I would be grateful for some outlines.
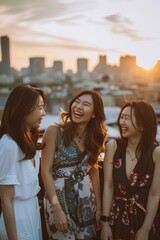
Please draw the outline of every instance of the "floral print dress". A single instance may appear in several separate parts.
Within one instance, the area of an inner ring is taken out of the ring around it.
[[[62,128],[58,128],[58,142],[53,163],[53,177],[56,189],[56,193],[63,210],[66,214],[68,225],[68,232],[64,233],[57,231],[55,227],[55,222],[53,210],[47,195],[45,196],[44,203],[45,214],[48,234],[49,234],[49,239],[60,240],[71,240],[80,239],[91,238],[96,236],[95,225],[95,218],[96,204],[95,195],[93,191],[92,183],[90,177],[88,173],[91,167],[87,162],[88,157],[86,153],[81,153],[75,141],[74,140],[69,147],[65,147],[63,143],[63,132]]]
[[[131,174],[129,178],[127,177],[126,172],[126,157],[124,152],[123,154],[114,160],[113,168],[114,194],[110,216],[110,224],[112,229],[113,235],[113,240],[135,240],[136,233],[142,225],[145,217],[146,211],[146,207],[147,199],[149,191],[152,181],[154,168],[154,164],[152,158],[151,159],[149,168],[148,173],[140,178],[137,170],[138,168],[138,162],[136,165]],[[160,211],[158,211],[149,235],[149,240],[160,240]]]

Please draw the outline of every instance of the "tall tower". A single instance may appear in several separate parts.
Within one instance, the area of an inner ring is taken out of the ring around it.
[[[63,62],[61,61],[54,61],[53,66],[53,71],[56,72],[63,72]]]
[[[105,66],[106,68],[107,59],[106,55],[102,55],[104,56],[100,55],[99,58],[99,65],[104,67]]]
[[[128,68],[134,68],[136,65],[136,56],[131,56],[127,55],[125,56],[121,56],[120,59],[120,67],[125,69],[126,70]]]
[[[88,59],[82,58],[78,58],[77,61],[77,73],[79,74],[83,74],[84,72],[88,72]]]
[[[33,76],[39,75],[43,73],[45,69],[45,61],[44,57],[34,57],[29,59],[30,63],[30,75]]]
[[[1,74],[4,74],[9,75],[10,73],[10,53],[9,38],[6,36],[2,36],[1,39],[1,49],[2,55],[1,70]]]

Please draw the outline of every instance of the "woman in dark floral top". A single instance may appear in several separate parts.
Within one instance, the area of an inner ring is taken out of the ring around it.
[[[157,128],[157,119],[154,111],[151,105],[142,100],[137,101],[127,102],[121,109],[118,119],[118,125],[120,132],[121,138],[111,141],[107,144],[104,165],[104,181],[103,204],[102,229],[101,236],[101,240],[156,240],[160,239],[160,210],[159,206],[160,194],[160,146],[156,140]]]

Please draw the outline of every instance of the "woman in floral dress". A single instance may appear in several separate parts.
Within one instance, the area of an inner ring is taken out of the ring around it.
[[[139,100],[140,101],[127,102],[122,108],[118,120],[118,124],[121,136],[119,139],[110,141],[107,145],[106,152],[106,157],[104,163],[104,182],[103,205],[102,228],[101,236],[102,240],[114,239],[115,240],[156,240],[160,239],[160,211],[159,207],[160,193],[160,146],[156,140],[157,128],[157,119],[152,106],[145,101]]]
[[[44,205],[46,221],[49,239],[58,240],[67,240],[84,239],[88,240],[95,239],[96,235],[96,230],[99,230],[100,226],[101,206],[99,179],[97,164],[98,157],[103,149],[107,134],[106,134],[104,109],[102,100],[99,94],[94,91],[83,91],[74,98],[70,103],[68,112],[62,112],[61,117],[62,123],[56,125],[52,125],[48,127],[44,134],[43,141],[45,147],[42,151],[42,177],[46,192]]]

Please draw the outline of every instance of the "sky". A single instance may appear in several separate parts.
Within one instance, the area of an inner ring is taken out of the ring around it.
[[[152,68],[160,58],[160,0],[26,0],[0,0],[0,36],[7,35],[10,39],[11,66],[19,70],[24,67],[29,67],[29,57],[44,57],[46,67],[52,67],[53,61],[60,60],[64,62],[64,70],[72,69],[75,72],[77,58],[88,58],[89,70],[92,70],[96,65],[98,61],[99,55],[107,55],[107,64],[118,65],[120,56],[131,55],[136,57],[138,65],[145,68]]]

